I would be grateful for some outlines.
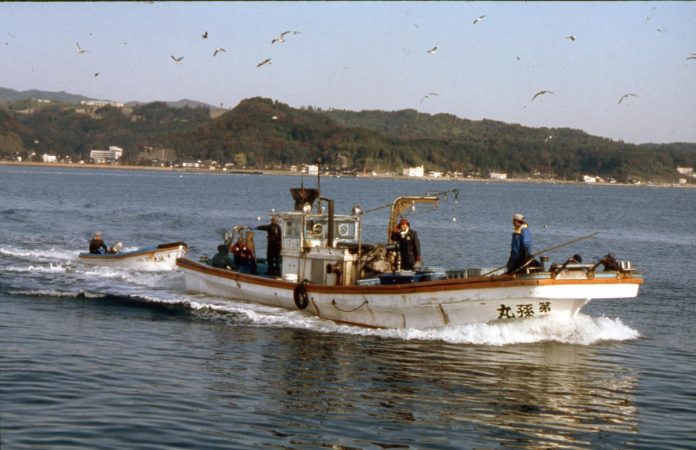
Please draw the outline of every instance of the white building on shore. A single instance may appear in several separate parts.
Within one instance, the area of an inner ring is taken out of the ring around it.
[[[123,149],[119,147],[115,146],[109,146],[109,150],[90,150],[90,158],[96,163],[112,163],[120,159],[123,153]]]
[[[89,106],[95,106],[99,107],[104,106],[112,106],[118,108],[120,108],[124,106],[124,104],[119,102],[108,101],[102,100],[83,100],[79,103],[82,105]]]
[[[414,177],[423,177],[424,175],[424,166],[419,166],[417,167],[412,167],[404,168],[403,171],[403,176]]]

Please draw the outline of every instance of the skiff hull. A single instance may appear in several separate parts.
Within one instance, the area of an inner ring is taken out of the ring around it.
[[[79,260],[84,263],[91,265],[147,271],[166,271],[176,269],[176,260],[188,254],[188,247],[186,243],[182,242],[174,242],[145,247],[137,250],[112,254],[101,254],[79,253]]]
[[[586,303],[593,299],[616,299],[636,297],[643,280],[641,275],[612,272],[580,277],[553,277],[547,273],[524,276],[503,275],[441,280],[395,285],[333,286],[314,284],[299,284],[294,282],[215,268],[182,257],[176,263],[183,272],[187,291],[294,310],[298,309],[298,297],[306,302],[305,312],[326,319],[338,322],[378,328],[423,329],[449,327],[494,321],[547,316],[573,318]]]

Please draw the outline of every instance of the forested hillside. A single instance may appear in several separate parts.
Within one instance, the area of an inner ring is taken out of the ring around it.
[[[533,128],[489,120],[473,121],[446,114],[431,115],[409,110],[390,112],[299,109],[266,98],[251,98],[243,101],[233,109],[213,118],[206,107],[173,107],[161,102],[118,108],[113,107],[85,108],[78,105],[56,102],[47,104],[25,99],[6,103],[0,110],[0,158],[23,152],[49,153],[69,156],[74,159],[88,159],[90,149],[102,149],[114,144],[124,149],[123,161],[131,163],[142,162],[137,157],[146,147],[174,149],[178,160],[214,160],[220,163],[233,162],[241,167],[260,169],[270,168],[285,169],[294,164],[313,163],[319,160],[329,169],[346,172],[378,171],[400,174],[403,167],[422,165],[429,170],[486,176],[491,171],[507,173],[511,177],[535,177],[574,180],[587,174],[615,180],[675,181],[678,177],[676,166],[696,167],[696,144],[687,143],[634,145],[590,135],[580,130],[568,129]]]

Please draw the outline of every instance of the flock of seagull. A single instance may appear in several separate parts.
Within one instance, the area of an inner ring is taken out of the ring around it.
[[[271,40],[271,44],[282,43],[286,42],[286,37],[290,35],[296,35],[301,33],[300,31],[288,30],[281,33],[276,37]],[[172,54],[170,56],[174,64],[181,64],[185,56],[175,56]],[[83,54],[89,52],[89,50],[85,49],[80,46],[79,42],[75,42],[76,50],[78,54]],[[213,50],[213,57],[216,57],[220,53],[226,53],[226,48],[218,47]],[[260,67],[269,64],[272,62],[271,58],[266,58],[257,64],[256,67]],[[200,38],[204,39],[208,39],[209,35],[208,31],[204,31]],[[100,73],[95,73],[94,76],[97,77]],[[436,47],[432,51],[433,54],[437,49]],[[12,37],[14,37],[11,33],[7,33]]]
[[[530,102],[534,101],[538,97],[547,94],[554,94],[554,91],[545,90],[541,90],[533,95]],[[632,93],[625,94],[619,99],[618,104],[621,104],[623,100],[629,97],[637,97],[637,95]],[[473,22],[474,25],[483,21],[486,15],[481,15],[474,19]],[[434,92],[430,92],[429,94],[425,95],[421,98],[420,103],[434,95],[439,95]],[[439,47],[435,46],[425,51],[429,54],[435,54],[438,50]],[[565,38],[573,42],[577,40],[577,35],[569,35]],[[696,53],[692,53],[687,59],[692,59],[696,60]],[[518,61],[520,60],[519,56],[515,57]]]
[[[288,30],[281,33],[275,38],[271,39],[271,44],[282,43],[286,42],[286,36],[291,35],[296,35],[302,33],[299,31]],[[272,62],[271,58],[266,58],[257,64],[256,67],[260,67],[269,64]],[[213,57],[217,56],[218,54],[222,52],[226,53],[226,49],[221,47],[217,47],[213,53]],[[175,64],[180,64],[184,57],[176,57],[171,54],[171,58]],[[204,39],[207,39],[209,35],[207,30],[200,36]],[[79,44],[75,43],[81,51],[80,53],[85,51],[79,48]]]
[[[285,43],[287,38],[290,36],[301,34],[300,31],[289,30],[282,32],[276,37],[271,40],[272,45]],[[532,102],[539,97],[549,94],[554,94],[554,92],[549,90],[540,90],[533,95],[530,102]],[[629,97],[639,97],[634,93],[626,93],[619,98],[618,104],[620,104]],[[90,51],[80,46],[79,42],[75,42],[75,47],[78,54],[84,54]],[[266,58],[259,62],[255,67],[259,68],[265,65],[270,65],[272,62],[271,58]],[[172,54],[171,59],[174,64],[181,64],[185,56],[176,56]],[[430,92],[419,99],[421,104],[430,97],[440,95],[435,92]],[[212,56],[215,57],[219,54],[228,52],[222,47],[218,47],[214,49]],[[475,25],[480,23],[488,16],[484,15],[480,15],[473,20],[472,24]],[[435,55],[439,49],[436,45],[425,51],[430,55]],[[572,34],[564,37],[572,42],[577,41],[577,36]],[[685,60],[696,60],[696,53],[690,53]],[[204,31],[201,35],[201,39],[208,39],[209,35],[208,31]],[[646,23],[650,20],[655,9],[653,7],[653,12],[646,19]],[[11,38],[17,38],[12,33],[6,32]],[[100,73],[96,72],[93,77],[98,77]],[[521,59],[516,57],[518,61]]]

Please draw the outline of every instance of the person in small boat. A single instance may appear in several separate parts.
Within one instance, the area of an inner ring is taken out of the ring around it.
[[[213,257],[211,261],[211,266],[219,268],[224,268],[232,270],[236,269],[234,262],[230,257],[227,246],[223,244],[217,246],[218,253]]]
[[[280,256],[282,244],[282,233],[280,225],[278,225],[276,217],[272,217],[270,224],[257,226],[256,229],[268,232],[267,233],[267,259],[268,269],[267,274],[272,275],[280,275]]]
[[[401,218],[400,222],[392,231],[391,238],[397,245],[400,257],[400,266],[402,270],[412,270],[421,263],[421,257],[419,240],[416,232],[410,228],[410,222],[405,218]]]
[[[230,250],[233,255],[234,264],[242,271],[245,269],[255,275],[257,266],[255,259],[253,243],[253,236],[252,238],[251,247],[249,244],[248,246],[249,238],[247,235],[247,243],[243,237],[239,237],[237,241],[230,247]]]
[[[507,273],[513,273],[520,269],[533,257],[532,248],[532,236],[525,218],[521,213],[515,213],[512,218],[512,222],[514,229],[512,235],[511,248],[509,257],[506,265],[507,269]],[[526,267],[537,267],[541,264],[533,259]]]
[[[110,252],[108,248],[103,241],[101,232],[95,232],[94,237],[90,240],[89,245],[89,254],[106,254]]]

